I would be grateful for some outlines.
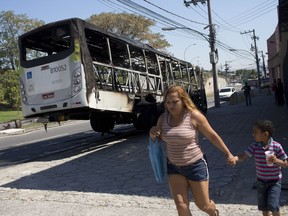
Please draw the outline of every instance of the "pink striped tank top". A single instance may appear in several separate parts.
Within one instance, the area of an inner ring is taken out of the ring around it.
[[[167,156],[170,161],[174,164],[178,166],[183,166],[191,164],[197,161],[203,157],[203,153],[199,145],[198,133],[191,123],[190,116],[190,112],[186,111],[184,116],[183,121],[180,125],[174,127],[170,126],[168,121],[169,117],[169,113],[165,112],[163,117],[162,134],[162,139],[166,142],[167,148]]]

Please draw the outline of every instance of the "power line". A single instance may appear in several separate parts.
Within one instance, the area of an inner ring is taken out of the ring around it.
[[[229,23],[232,25],[240,25],[250,21],[257,18],[258,17],[264,15],[266,13],[270,12],[270,11],[275,9],[277,5],[277,3],[268,3],[270,4],[265,4],[257,8],[257,11],[252,11],[248,13],[245,13],[239,16],[238,18],[234,19],[233,18],[229,20]]]
[[[188,7],[190,8],[200,16],[206,20],[207,18],[208,17],[201,14],[201,13],[197,11],[194,7]]]
[[[207,23],[203,23],[196,21],[191,20],[184,17],[171,12],[152,3],[147,0],[142,0],[145,2],[161,10],[166,12],[167,13],[172,14],[172,15],[185,20],[193,23],[202,25],[207,26]]]
[[[217,13],[213,10],[211,11],[221,20],[226,24],[228,25],[227,28],[224,24],[223,26],[222,23],[218,22],[216,23],[220,24],[220,28],[221,27],[225,30],[233,32],[235,32],[240,33],[238,32],[242,30],[240,29],[239,28],[234,26],[229,23],[224,19]],[[235,30],[231,30],[231,28],[233,29],[237,29]]]
[[[273,8],[265,11],[264,11],[260,14],[257,16],[255,16],[248,20],[238,23],[237,25],[242,25],[256,19],[264,15],[265,15],[270,12],[276,9],[276,7]]]
[[[116,0],[119,2],[127,6],[131,7],[135,10],[139,12],[143,15],[144,14],[149,17],[155,19],[159,22],[159,20],[165,25],[171,25],[175,27],[177,26],[184,27],[188,27],[178,22],[168,18],[155,12],[136,3],[129,0]],[[195,31],[195,32],[190,33],[197,37],[204,36],[208,36],[203,33],[196,30]],[[199,33],[194,33],[197,32]]]
[[[229,22],[225,19],[222,18],[219,14],[214,11],[212,12],[221,20],[226,24],[224,24],[214,19],[220,26],[223,30],[240,33],[238,32],[243,30],[244,29],[240,29],[238,26],[251,21],[275,9],[275,7],[272,7],[272,10],[271,8],[271,4],[276,7],[275,3],[271,2],[267,4],[267,2],[271,1],[272,0],[267,0],[266,2],[256,6],[241,14],[232,18],[231,18]]]
[[[246,59],[250,61],[255,61],[250,58],[240,53],[230,51],[232,50],[230,49],[234,49],[233,48],[225,44],[218,40],[216,40],[216,43],[218,47],[224,51],[237,57],[240,57]]]
[[[101,0],[104,2],[109,5],[113,5],[113,8],[115,8],[115,4],[118,11],[120,7],[121,8],[123,8],[119,10],[126,11],[130,11],[130,12],[145,16],[156,21],[156,22],[161,24],[166,25],[177,27],[188,28],[188,27],[172,19],[166,17],[149,9],[130,0],[117,0],[117,2],[110,0]],[[208,35],[203,33],[196,30],[193,30],[197,32],[197,33],[194,32],[188,29],[181,29],[181,31],[179,31],[185,33],[183,34],[171,34],[176,36],[193,38],[195,40],[204,40],[203,37],[209,38],[208,37]],[[254,61],[249,58],[239,53],[233,52],[230,51],[231,47],[222,42],[216,39],[216,43],[219,48],[224,51],[232,55],[252,61]],[[178,18],[180,18],[171,12],[172,15]],[[169,11],[165,9],[161,8],[168,13],[169,13]],[[161,9],[157,7],[157,5],[153,6],[152,4],[152,6],[157,8],[161,10]],[[147,0],[143,0],[147,3],[150,4]],[[195,11],[199,14],[201,14],[196,10],[192,9]],[[156,25],[157,28],[161,28],[159,27]],[[203,16],[202,13],[201,16]],[[193,37],[190,36],[192,35]]]
[[[108,0],[100,0],[104,5],[114,10],[116,10],[122,12],[128,12],[126,11],[133,13],[133,14],[137,14],[141,15],[142,14],[138,13],[138,10],[134,10],[130,8],[132,7],[127,6],[129,7],[124,6],[120,3],[114,2],[113,3]],[[158,20],[156,24],[152,27],[158,28],[156,29],[160,30],[163,28],[159,26],[158,27],[157,23],[168,24],[164,22]],[[170,32],[167,34],[169,34],[180,37],[186,37],[187,39],[187,35],[185,34],[174,34]],[[191,33],[188,37],[190,38],[199,40],[200,39],[196,38],[191,37]]]
[[[248,15],[250,14],[254,14],[258,12],[259,9],[268,5],[272,3],[267,3],[271,1],[271,0],[266,0],[266,1],[253,7],[245,12],[243,12],[240,14],[229,19],[231,20],[228,21],[233,22],[234,22],[238,20],[242,20],[244,18]],[[275,0],[272,0],[273,1]]]

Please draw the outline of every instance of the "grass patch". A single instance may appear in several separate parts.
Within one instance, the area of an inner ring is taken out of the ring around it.
[[[12,120],[21,119],[23,119],[23,116],[21,111],[5,111],[1,110],[0,113],[0,123],[3,123],[8,122]]]

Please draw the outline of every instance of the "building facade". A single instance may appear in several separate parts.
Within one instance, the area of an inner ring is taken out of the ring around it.
[[[287,106],[288,98],[288,7],[287,0],[279,0],[278,11],[278,24],[275,31],[267,41],[268,59],[269,77],[270,85],[272,85],[275,79],[281,79],[284,85],[285,99]]]

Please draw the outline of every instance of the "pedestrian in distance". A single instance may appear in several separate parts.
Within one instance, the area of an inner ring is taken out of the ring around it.
[[[247,106],[251,105],[251,88],[249,84],[247,83],[249,82],[245,82],[245,84],[242,88],[241,90],[244,90],[245,100],[246,98],[246,104]]]
[[[277,79],[273,79],[273,82],[271,88],[274,93],[275,103],[277,104],[276,90],[277,85],[276,80]]]
[[[279,80],[278,78],[275,91],[275,94],[277,101],[278,106],[280,106],[284,105],[285,101],[284,100],[284,91],[283,84],[280,78]]]
[[[201,149],[198,137],[199,132],[209,139],[217,148],[225,154],[227,161],[230,165],[236,165],[235,158],[231,153],[221,138],[212,128],[206,118],[196,107],[185,90],[179,86],[172,86],[167,91],[164,98],[165,112],[158,118],[157,125],[150,129],[150,135],[153,140],[157,138],[161,139],[166,142],[167,150],[167,168],[170,190],[174,200],[179,216],[191,216],[189,205],[189,200],[188,196],[189,190],[191,190],[196,206],[201,210],[212,216],[219,215],[219,211],[217,210],[214,202],[209,198],[209,174],[206,160],[203,152]]]
[[[271,211],[273,216],[280,216],[280,206],[279,202],[281,190],[281,177],[282,179],[281,167],[286,168],[288,165],[287,160],[287,156],[282,147],[281,144],[273,140],[272,136],[274,128],[272,122],[267,120],[262,120],[256,122],[253,127],[253,136],[255,140],[252,144],[251,143],[242,155],[236,156],[236,161],[239,162],[245,161],[249,157],[254,156],[256,166],[257,184],[258,209],[262,212],[263,216],[269,216]]]

